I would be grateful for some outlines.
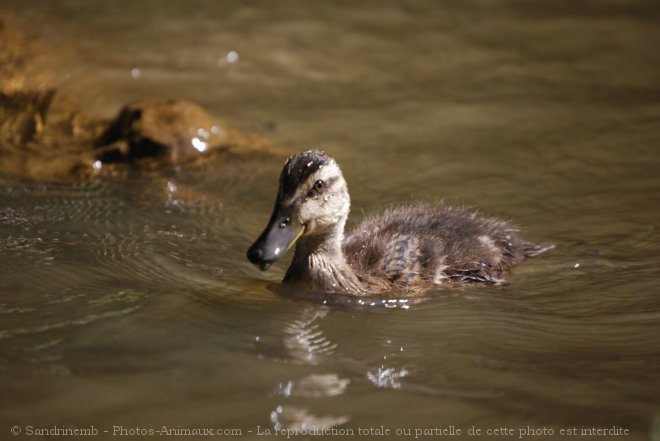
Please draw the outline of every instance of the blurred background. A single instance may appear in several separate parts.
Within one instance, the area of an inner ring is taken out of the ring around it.
[[[515,268],[504,286],[470,286],[457,290],[436,288],[425,302],[390,309],[377,302],[372,308],[334,307],[275,295],[267,284],[280,281],[288,262],[282,261],[265,274],[250,266],[243,254],[268,221],[284,156],[249,156],[225,161],[221,155],[199,168],[176,167],[114,179],[103,177],[54,181],[20,177],[21,164],[5,169],[0,195],[0,434],[15,426],[45,426],[216,427],[241,428],[245,439],[256,438],[256,428],[389,426],[395,428],[462,427],[554,428],[594,427],[631,429],[630,439],[659,439],[660,397],[660,254],[660,60],[655,42],[660,40],[660,3],[648,0],[420,1],[307,2],[295,1],[0,1],[0,13],[27,37],[39,66],[21,79],[21,87],[44,84],[79,102],[86,114],[109,119],[125,104],[142,98],[191,100],[235,129],[260,136],[293,151],[320,147],[337,159],[347,180],[353,203],[349,228],[367,213],[401,201],[441,199],[513,221],[530,241],[558,244],[556,249]],[[0,149],[0,161],[14,161],[11,151]]]

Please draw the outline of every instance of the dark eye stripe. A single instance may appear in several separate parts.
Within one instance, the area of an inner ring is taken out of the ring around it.
[[[324,189],[325,187],[326,189],[332,187],[337,180],[338,182],[339,177],[337,176],[333,176],[326,180],[325,181]]]

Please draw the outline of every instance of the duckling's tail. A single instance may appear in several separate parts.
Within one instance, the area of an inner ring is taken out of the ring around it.
[[[523,252],[526,257],[533,257],[550,250],[555,248],[557,246],[554,244],[538,244],[528,243],[523,246]]]

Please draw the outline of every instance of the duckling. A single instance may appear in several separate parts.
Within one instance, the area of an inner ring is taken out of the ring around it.
[[[307,289],[358,295],[370,295],[396,290],[420,290],[457,281],[501,283],[503,273],[527,257],[535,256],[554,247],[550,245],[535,245],[521,238],[516,229],[504,221],[485,217],[465,208],[450,207],[440,203],[421,203],[390,208],[380,215],[368,217],[345,237],[344,231],[350,208],[350,199],[346,182],[335,160],[322,151],[309,150],[288,158],[281,173],[275,206],[266,228],[247,252],[247,259],[265,271],[295,245],[293,259],[283,279],[284,284],[296,284]]]

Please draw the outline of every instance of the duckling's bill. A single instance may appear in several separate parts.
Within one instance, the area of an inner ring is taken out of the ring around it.
[[[249,249],[247,253],[247,257],[250,262],[258,266],[264,271],[268,269],[271,264],[283,256],[296,242],[303,234],[305,230],[304,226],[292,218],[291,210],[283,207],[276,207],[266,228],[255,242]]]

